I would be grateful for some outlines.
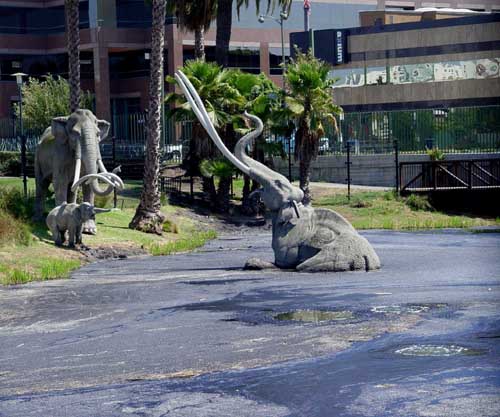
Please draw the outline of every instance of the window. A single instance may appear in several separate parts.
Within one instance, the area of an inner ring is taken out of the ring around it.
[[[273,75],[281,75],[283,71],[282,66],[283,57],[282,56],[282,52],[281,48],[271,47],[269,48],[269,52],[270,74]],[[284,51],[285,53],[285,62],[288,62],[290,57],[290,49],[286,47]]]
[[[144,0],[116,0],[117,27],[140,28],[151,28],[152,16],[151,7],[145,4]],[[167,14],[165,23],[170,24],[175,23],[175,17]]]
[[[241,70],[241,71],[258,74],[260,73],[260,52],[258,48],[230,47],[228,59],[228,66],[232,68],[237,68]]]
[[[109,63],[110,79],[122,79],[138,77],[149,77],[150,63],[148,59],[146,59],[145,53],[150,51],[138,50],[136,51],[129,51],[109,54]]]

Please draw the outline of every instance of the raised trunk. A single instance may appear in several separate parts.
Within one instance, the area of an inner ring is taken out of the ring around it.
[[[80,107],[80,70],[79,47],[80,42],[79,31],[79,0],[65,0],[65,13],[66,21],[67,45],[69,68],[70,100],[70,108],[71,114]]]
[[[161,206],[158,178],[159,174],[159,147],[161,132],[161,117],[160,113],[161,107],[163,67],[163,58],[165,27],[166,0],[152,0],[152,30],[150,72],[148,125],[144,168],[143,185],[140,201],[129,227],[150,233],[162,234],[162,227],[166,217],[160,212]]]
[[[216,63],[224,67],[228,67],[228,60],[229,46],[231,34],[232,18],[232,10],[233,0],[219,0],[217,4],[216,33]]]
[[[204,32],[203,28],[197,28],[195,31],[195,58],[200,60],[205,61],[205,57],[204,38]]]

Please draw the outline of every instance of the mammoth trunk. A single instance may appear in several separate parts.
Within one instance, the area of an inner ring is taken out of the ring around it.
[[[99,152],[97,140],[94,133],[93,137],[90,129],[84,128],[82,133],[82,162],[85,169],[86,175],[92,175],[97,176],[98,172],[97,165],[97,160]],[[98,183],[98,180],[95,176],[90,183],[91,188],[96,195],[103,196],[110,194],[113,190],[114,187],[109,183],[105,189],[102,189]]]

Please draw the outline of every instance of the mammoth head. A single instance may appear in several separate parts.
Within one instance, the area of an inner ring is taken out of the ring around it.
[[[90,110],[84,109],[78,109],[69,116],[61,117],[57,117],[52,120],[51,131],[59,146],[67,146],[71,149],[75,159],[75,170],[72,191],[76,190],[81,183],[89,183],[93,191],[98,195],[106,195],[112,192],[114,186],[121,190],[123,187],[123,181],[114,173],[108,173],[103,164],[99,146],[99,142],[108,136],[110,125],[107,121],[98,119]],[[106,189],[102,189],[98,184],[98,180],[104,182],[108,185]],[[83,165],[86,175],[80,179],[81,166]]]
[[[261,184],[262,188],[258,191],[264,203],[269,210],[274,211],[280,210],[283,206],[288,205],[293,208],[298,218],[300,216],[297,204],[303,201],[304,195],[303,191],[298,187],[294,186],[286,177],[272,170],[263,164],[249,157],[246,153],[245,149],[262,133],[263,127],[262,121],[258,117],[249,114],[245,112],[245,117],[255,123],[256,129],[250,132],[241,138],[236,145],[234,155],[228,150],[220,138],[214,127],[208,114],[196,90],[187,77],[178,69],[175,77],[196,116],[222,154],[239,169],[254,180]]]
[[[97,214],[110,211],[110,209],[107,209],[97,208],[87,202],[85,202],[81,204],[79,208],[82,221],[93,220],[95,220],[95,214]]]

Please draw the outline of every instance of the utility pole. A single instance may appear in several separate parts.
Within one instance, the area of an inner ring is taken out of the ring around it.
[[[309,31],[310,29],[310,17],[311,11],[310,13],[311,7],[310,0],[304,0],[303,4],[304,16],[304,31]]]

